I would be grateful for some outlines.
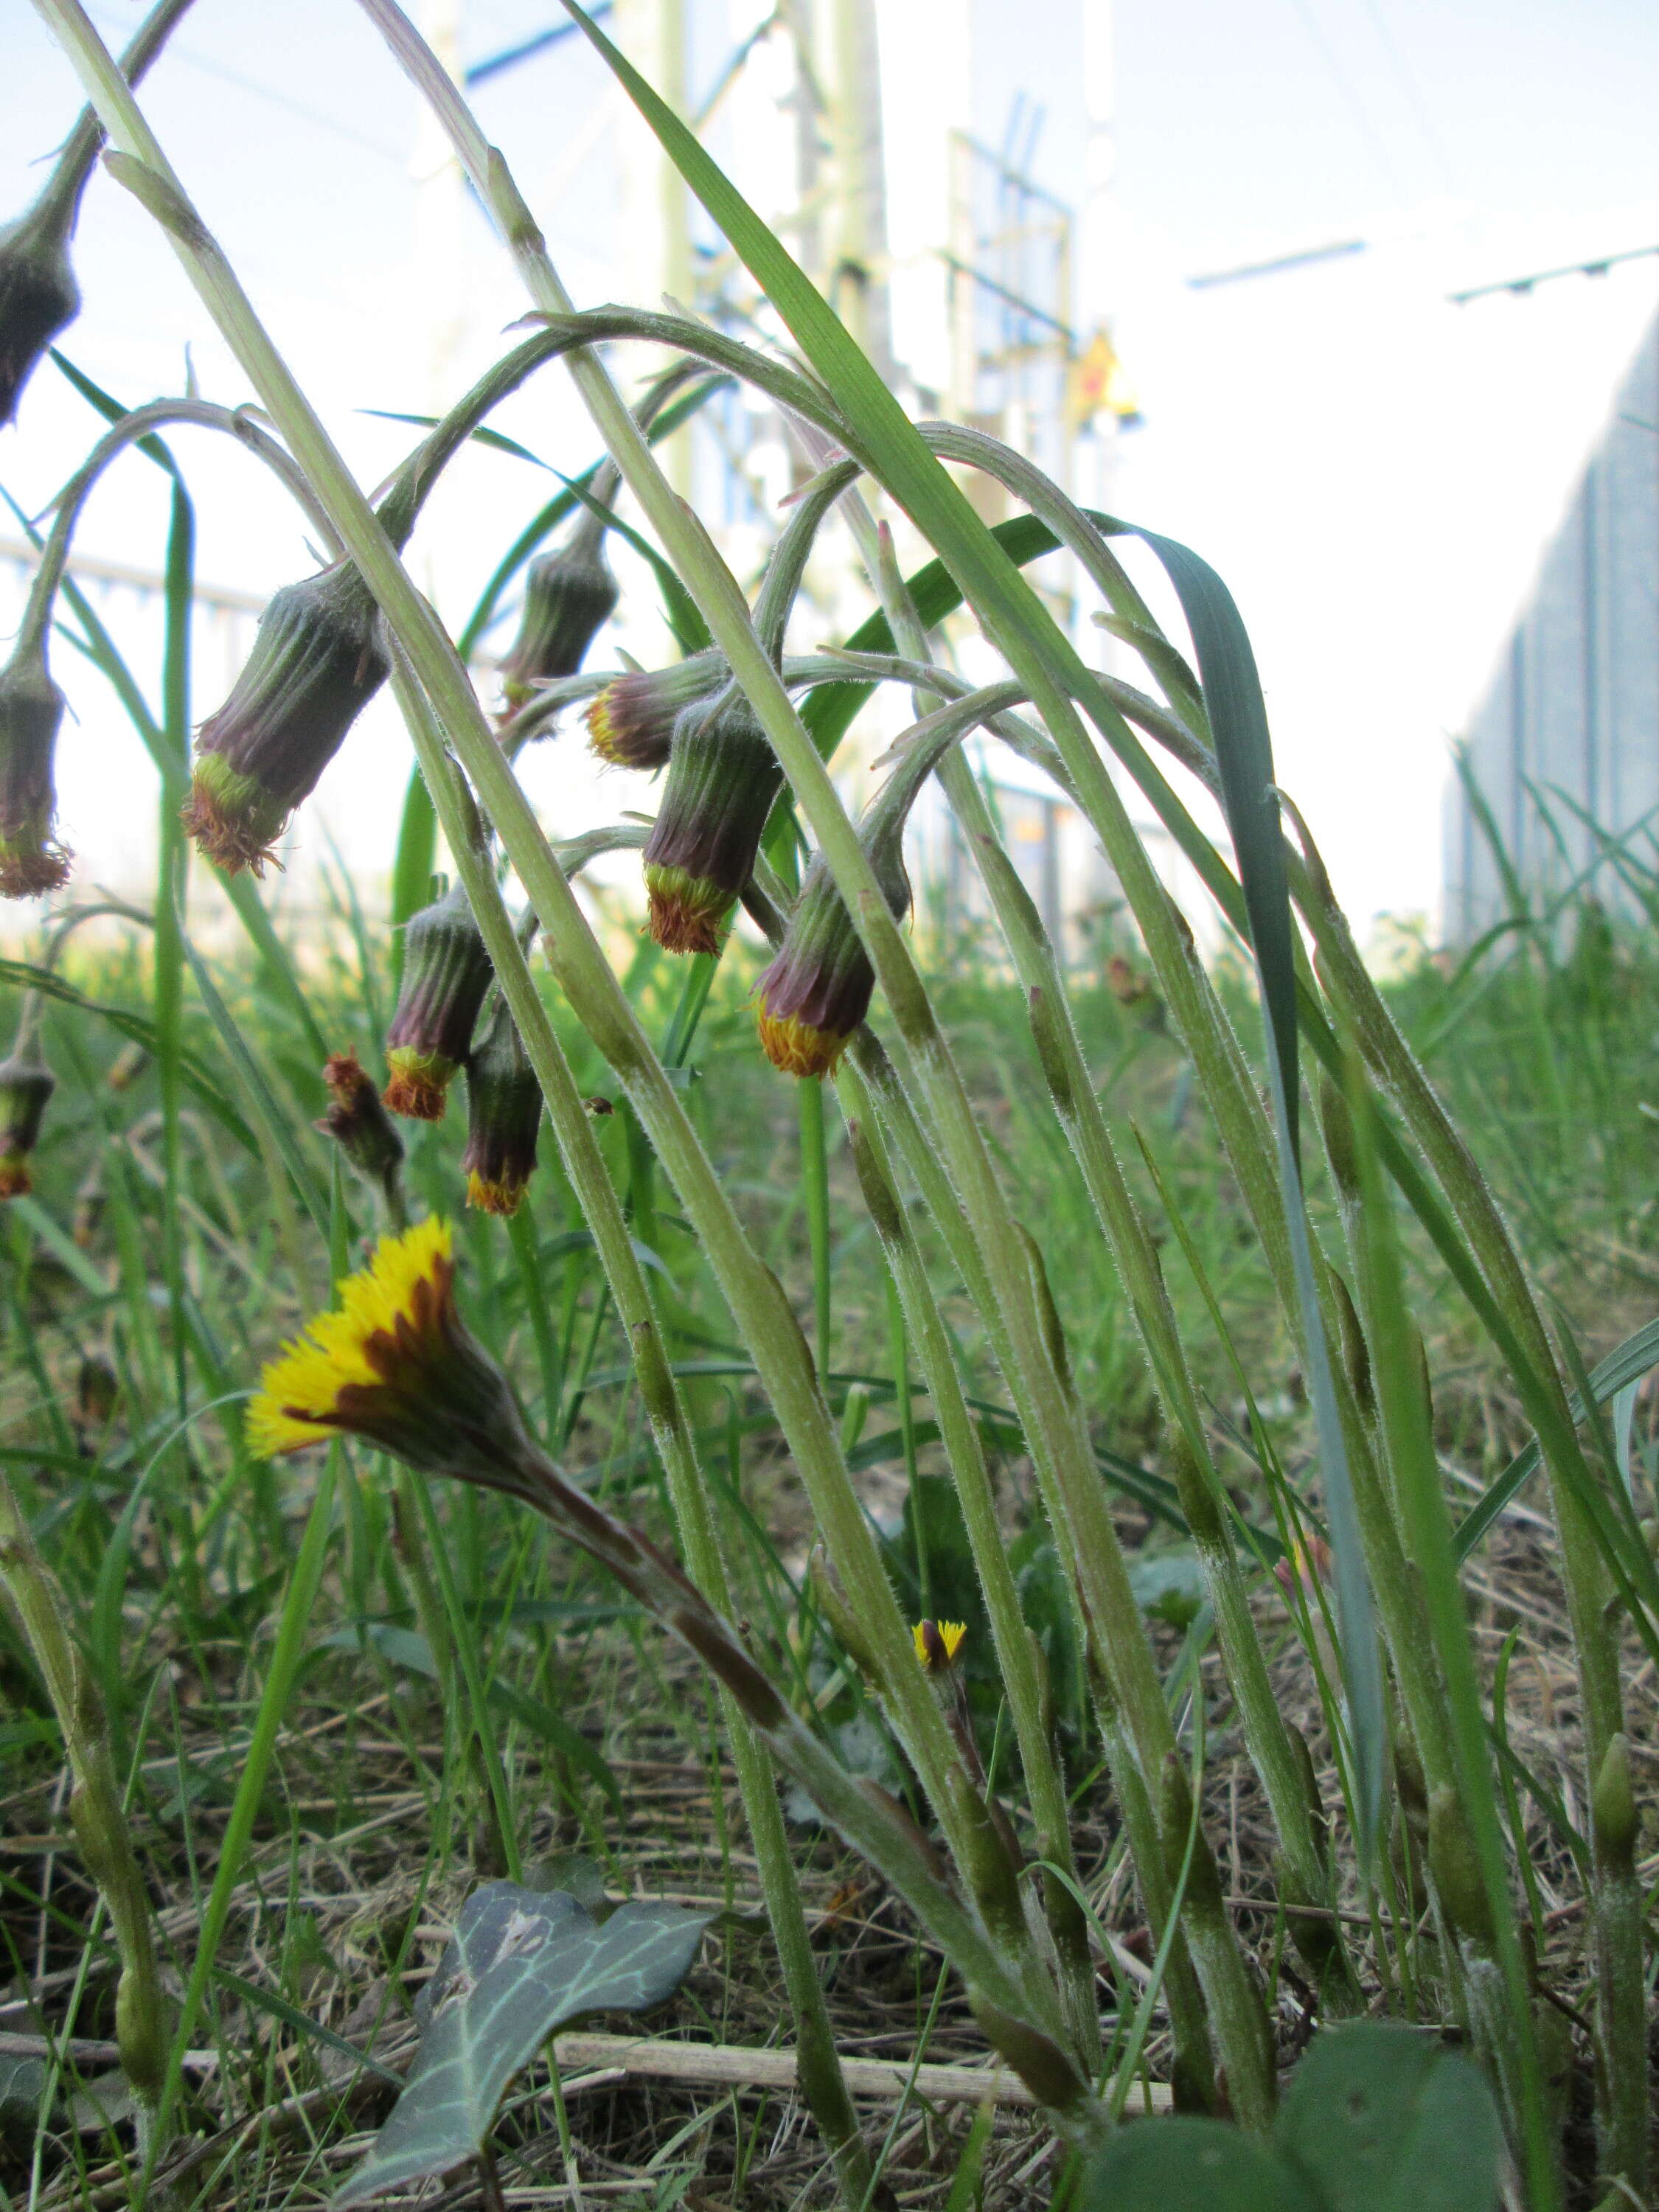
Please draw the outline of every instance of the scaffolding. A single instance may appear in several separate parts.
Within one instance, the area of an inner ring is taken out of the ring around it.
[[[1042,188],[1006,155],[994,152],[963,131],[951,133],[951,219],[945,259],[953,358],[953,408],[960,418],[1012,444],[1066,489],[1071,482],[1068,386],[1078,342],[1073,319],[1073,210]],[[1007,135],[1012,142],[1024,131],[1028,160],[1040,115],[1026,125],[1024,104],[1016,100]],[[976,495],[1000,518],[1006,495],[993,485]]]

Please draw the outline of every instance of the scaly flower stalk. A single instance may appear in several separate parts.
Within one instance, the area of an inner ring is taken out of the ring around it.
[[[14,420],[21,391],[50,344],[79,313],[80,295],[68,252],[85,187],[104,140],[96,116],[89,107],[78,120],[44,189],[23,216],[0,229],[0,426]],[[122,56],[119,67],[130,86],[137,84],[191,0],[159,0]]]
[[[948,1335],[920,1251],[900,1201],[878,1131],[866,1111],[860,1115],[857,1080],[848,1073],[842,1080],[850,1147],[866,1204],[898,1288],[908,1329],[939,1425],[969,1537],[1011,1714],[1036,1832],[1037,1856],[1044,1862],[1043,1902],[1062,1970],[1073,2026],[1086,2049],[1098,2036],[1095,1975],[1085,1921],[1073,1887],[1076,1876],[1066,1786],[1049,1722],[1041,1652],[1026,1624],[1007,1553],[981,1439],[964,1395]],[[936,1638],[947,1664],[956,1655],[948,1625],[923,1622],[915,1630],[917,1655],[926,1667],[934,1664]]]
[[[981,792],[958,754],[941,764],[941,781],[981,874],[1021,983],[1051,1099],[1079,1161],[1096,1215],[1125,1285],[1166,1421],[1176,1483],[1215,1613],[1224,1666],[1242,1718],[1248,1749],[1267,1796],[1280,1846],[1282,1886],[1297,1945],[1332,1998],[1352,1994],[1352,1981],[1334,1917],[1330,1869],[1312,1828],[1301,1765],[1271,1682],[1245,1590],[1219,1476],[1211,1455],[1202,1406],[1189,1369],[1156,1249],[1122,1170],[1078,1039],[1059,965],[1040,916],[999,843]]]
[[[1144,1633],[1102,1634],[1102,1622],[1112,1621],[1110,1585],[1127,1588],[1127,1568],[1110,1516],[1092,1513],[1089,1491],[1077,1489],[1074,1459],[1055,1460],[1051,1447],[1036,1454],[1050,1520],[1079,1612],[1079,1629],[1097,1650],[1096,1698],[1129,1833],[1136,1874],[1150,1918],[1161,1928],[1176,1888],[1172,1869],[1186,1849],[1186,1834],[1160,1833],[1163,1783],[1175,1746],[1147,1690],[1148,1658]],[[1255,2019],[1259,2008],[1230,1931],[1212,1918],[1197,1926],[1183,1903],[1183,1929],[1210,2009],[1224,2066],[1246,2066],[1247,2096],[1272,2081],[1271,2053]],[[982,807],[976,814],[963,792],[979,799],[978,787],[957,750],[941,755],[941,781],[985,848],[981,861],[1005,933],[1012,921],[1026,920],[1014,957],[1048,946],[1046,937],[1027,897],[1016,903],[1007,891],[1013,877]],[[877,529],[860,501],[853,502],[854,523],[897,642],[914,658],[924,653],[926,642],[885,526]],[[1039,1253],[1028,1248],[1035,1317],[1046,1339],[1055,1387],[1081,1426],[1061,1330]],[[1204,2045],[1188,2003],[1172,2000],[1180,2069],[1194,2078],[1202,2068]],[[969,696],[930,718],[964,717],[977,702],[988,708],[1002,695],[994,690]],[[1042,983],[1052,999],[1059,979],[1046,968],[1036,988],[1026,976],[1034,1011],[1042,1004]],[[1212,1529],[1218,1516],[1212,1504],[1194,1530]],[[1196,1858],[1209,1864],[1209,1843],[1200,1833],[1194,1848]],[[1090,1517],[1085,1528],[1079,1523],[1074,1498]],[[1245,1612],[1244,1630],[1255,1651],[1253,1628]],[[918,708],[936,694],[917,690]],[[1228,1544],[1224,1559],[1238,1580]],[[1171,1966],[1185,1967],[1185,1954],[1176,1954]]]
[[[537,1076],[565,1171],[590,1231],[628,1340],[648,1421],[667,1475],[671,1501],[694,1580],[722,1613],[732,1610],[726,1567],[680,1388],[665,1358],[644,1269],[593,1133],[591,1119],[528,969],[487,854],[477,841],[470,800],[446,754],[426,701],[402,669],[392,678],[452,852]],[[760,1739],[727,1688],[719,1686],[722,1713],[793,2020],[802,2090],[834,2161],[849,2212],[864,2212],[870,2180],[870,2164],[840,2065],[770,1762]],[[561,865],[573,876],[592,839],[561,849]]]
[[[836,1077],[845,1115],[866,1131],[880,1123],[897,1146],[976,1308],[984,1318],[994,1357],[1007,1382],[1028,1437],[1042,1434],[980,1249],[968,1227],[932,1131],[925,1127],[878,1038],[867,1026],[857,1034]],[[1071,1527],[1059,1504],[1060,1474],[1041,1447],[1034,1453],[1045,1507],[1065,1582],[1079,1606],[1078,1627],[1091,1657],[1091,1683],[1141,1898],[1155,1938],[1163,1939],[1170,1896],[1157,1817],[1106,1679],[1096,1660]],[[1175,2071],[1181,2103],[1206,2110],[1215,2102],[1215,2068],[1204,1999],[1187,1946],[1177,1929],[1166,1966],[1164,1990],[1175,2037]],[[1014,1623],[1024,1626],[1002,1547],[975,1547],[975,1562],[988,1604],[994,1586],[1012,1639]],[[921,1357],[933,1349],[920,1304],[912,1325]],[[1024,1726],[1042,1741],[1046,1735],[1040,1709],[1024,1705]],[[1063,1794],[1058,1805],[1049,1804],[1046,1826],[1070,1829]],[[936,1405],[948,1406],[951,1398],[940,1369],[935,1393],[933,1370],[924,1366]],[[1018,1673],[1006,1676],[1017,1726],[1021,1725]],[[973,1462],[965,1449],[951,1457],[957,1475]],[[970,1492],[963,1490],[964,1517]]]
[[[1044,2032],[1023,2020],[1021,1998],[977,1930],[877,1802],[846,1778],[694,1583],[641,1533],[620,1522],[565,1480],[532,1437],[508,1380],[464,1327],[454,1305],[453,1244],[447,1224],[428,1218],[399,1238],[383,1239],[369,1267],[339,1285],[340,1305],[319,1316],[266,1370],[246,1419],[251,1446],[276,1456],[344,1432],[362,1437],[421,1472],[452,1476],[520,1498],[542,1514],[565,1538],[609,1570],[633,1597],[717,1676],[778,1758],[852,1842],[885,1865],[904,1862],[897,1885],[931,1925],[945,1912],[953,1948],[964,1944],[980,2007],[1005,2021],[1004,2041],[1020,2055],[1013,2060],[1063,2126],[1086,2137],[1097,2126],[1097,2110],[1085,2079]]]
[[[798,1327],[770,1274],[754,1255],[675,1095],[605,960],[434,617],[398,564],[369,509],[167,167],[164,155],[120,82],[77,0],[37,0],[59,31],[124,150],[111,164],[162,224],[383,604],[539,914],[546,948],[562,989],[618,1073],[691,1214],[781,1418],[827,1535],[845,1555],[837,1564],[852,1596],[866,1608],[872,1637],[908,1650],[908,1641],[836,1446]],[[859,854],[848,861],[841,832],[853,833],[749,623],[746,607],[696,525],[651,465],[632,420],[597,360],[577,356],[574,370],[632,486],[646,495],[648,514],[698,594],[718,639],[766,703],[824,829],[836,837],[849,884],[878,896]],[[375,12],[460,140],[462,155],[530,265],[544,273],[543,302],[562,314],[569,309],[502,165],[488,153],[447,82],[397,12],[375,3]],[[943,1820],[950,1823],[952,1765],[948,1737],[927,1699],[900,1707],[903,1735]],[[919,984],[890,922],[888,935],[898,947],[894,987],[914,1000]],[[1234,2086],[1240,2108],[1259,2117],[1246,2055]],[[1041,2011],[1041,1991],[1022,1966],[1020,1985]],[[982,1177],[994,1179],[981,1146]]]
[[[145,2141],[161,2097],[168,2049],[169,2010],[158,1972],[149,1900],[125,1815],[102,1704],[66,1626],[65,1601],[49,1574],[10,1488],[0,1476],[0,1577],[46,1687],[74,1779],[69,1814],[82,1855],[107,1905],[122,1964],[116,1999],[116,2039],[122,2067],[133,2089],[140,2114],[140,2153],[151,2148]]]

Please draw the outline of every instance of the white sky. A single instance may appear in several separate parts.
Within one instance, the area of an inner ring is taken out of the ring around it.
[[[1306,804],[1358,918],[1433,908],[1445,741],[1476,696],[1659,291],[1659,259],[1455,309],[1449,289],[1659,240],[1652,118],[1659,110],[1659,9],[1606,0],[1118,0],[1118,332],[1147,417],[1124,450],[1119,509],[1196,545],[1231,583],[1252,631],[1268,693],[1282,781]],[[370,482],[403,450],[406,434],[358,410],[424,405],[427,371],[410,324],[422,287],[410,176],[413,100],[350,0],[198,0],[144,94],[162,141],[352,462]],[[185,344],[210,396],[240,399],[246,389],[155,229],[106,179],[90,192],[76,255],[88,309],[65,344],[85,368],[131,402],[179,386]],[[609,258],[615,155],[596,104],[612,99],[598,63],[571,43],[479,90],[483,121],[506,149],[577,299],[597,302],[623,289]],[[92,878],[131,875],[149,842],[149,786],[136,745],[73,684],[83,724],[64,744],[64,817]],[[280,501],[242,465],[182,436],[201,494],[201,574],[262,591],[304,569],[301,538]],[[20,206],[76,105],[70,74],[23,0],[0,0],[0,208]],[[505,536],[552,488],[520,462],[478,454],[424,537],[444,609],[458,621]],[[47,371],[0,451],[0,482],[31,510],[43,505],[90,441],[90,416]],[[345,851],[372,870],[389,854],[404,755],[386,729],[331,772],[325,811]],[[95,501],[80,541],[88,550],[155,564],[165,522],[158,473],[134,458]],[[524,303],[478,219],[468,261],[469,374]],[[590,459],[592,439],[556,374],[500,422],[562,467]],[[1376,241],[1366,253],[1214,292],[1188,289],[1187,275],[1354,235]],[[557,0],[470,0],[468,53],[491,52],[555,19]],[[545,806],[590,817],[593,796],[569,746],[544,750],[535,773]],[[99,0],[92,13],[113,41],[139,17],[126,0]]]

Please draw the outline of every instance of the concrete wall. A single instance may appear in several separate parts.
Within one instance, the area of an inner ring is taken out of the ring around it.
[[[1510,860],[1529,891],[1549,892],[1575,881],[1605,850],[1575,807],[1617,836],[1627,838],[1633,860],[1646,868],[1659,866],[1659,322],[1644,338],[1557,532],[1545,551],[1534,586],[1467,730],[1467,760]],[[1453,779],[1446,797],[1445,932],[1450,942],[1468,942],[1507,911],[1498,862],[1459,781]],[[1613,867],[1603,861],[1593,886],[1610,904],[1630,903]]]

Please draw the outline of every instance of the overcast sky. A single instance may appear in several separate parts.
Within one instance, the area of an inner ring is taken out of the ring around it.
[[[1434,905],[1445,743],[1477,692],[1659,291],[1659,259],[1455,308],[1450,290],[1659,241],[1652,118],[1659,111],[1659,9],[1613,0],[1118,0],[1118,336],[1146,411],[1115,488],[1121,511],[1196,544],[1231,582],[1256,640],[1285,783],[1306,802],[1358,917]],[[373,481],[406,435],[358,410],[422,405],[426,370],[406,311],[420,284],[410,181],[413,100],[349,0],[198,0],[144,95],[163,143],[354,463]],[[103,178],[90,193],[76,258],[88,305],[68,349],[125,399],[178,388],[186,342],[207,392],[234,399],[246,389],[152,226]],[[596,302],[619,289],[598,214],[615,189],[600,65],[570,41],[479,91],[483,123],[507,150],[578,300]],[[76,106],[71,76],[31,9],[0,8],[0,207],[20,205]],[[293,521],[247,468],[203,468],[202,574],[263,591],[304,566]],[[65,808],[72,836],[107,866],[142,817],[143,772],[82,732],[65,743]],[[88,412],[47,374],[0,448],[0,482],[30,507],[45,501],[90,438]],[[163,524],[157,473],[132,460],[92,509],[86,548],[154,562]],[[592,439],[554,377],[508,426],[562,467],[588,459]],[[454,512],[514,520],[547,495],[524,465],[480,455]],[[480,348],[523,304],[479,222],[466,305]],[[556,0],[470,0],[469,55],[491,52],[553,20]],[[1357,239],[1366,251],[1224,288],[1193,290],[1188,277],[1290,252]],[[457,595],[489,562],[440,541],[437,577]],[[113,40],[138,17],[125,0],[100,0],[91,12]],[[352,800],[343,830],[368,838],[372,817]]]

